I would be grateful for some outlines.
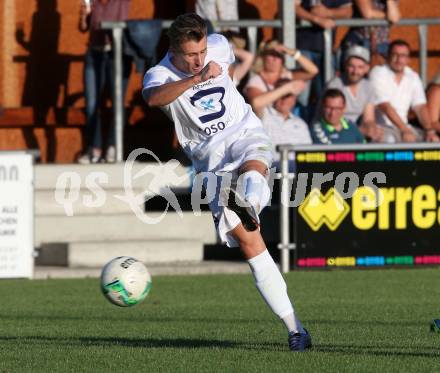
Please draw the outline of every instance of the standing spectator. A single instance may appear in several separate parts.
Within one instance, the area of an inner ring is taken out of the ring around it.
[[[382,142],[383,130],[375,124],[375,120],[374,103],[375,103],[373,87],[366,77],[370,68],[370,54],[368,49],[360,46],[352,46],[345,54],[344,68],[342,76],[333,78],[328,84],[327,88],[339,89],[344,94],[346,101],[345,117],[350,121],[358,125],[361,132],[367,137],[376,142]]]
[[[220,20],[229,21],[233,21],[238,20],[238,7],[237,0],[196,0],[195,8],[195,12],[200,16],[206,20],[210,21],[214,28],[214,31],[220,31],[220,28],[216,27],[215,23]],[[232,28],[222,28],[225,29],[233,30],[238,32],[237,26]]]
[[[296,103],[296,98],[302,87],[298,83],[288,79],[280,79],[276,84],[273,90],[266,95],[261,95],[256,97],[252,100],[251,104],[256,114],[261,118],[263,125],[271,140],[273,146],[274,160],[279,162],[279,155],[275,150],[276,146],[282,144],[311,144],[312,142],[309,130],[307,124],[300,118],[292,114],[292,110]]]
[[[307,58],[298,50],[291,49],[275,41],[271,41],[260,48],[260,55],[255,64],[255,74],[249,80],[244,89],[244,93],[251,102],[257,96],[266,94],[273,90],[275,83],[281,78],[285,78],[298,81],[300,80],[304,81],[309,80],[315,76],[318,72],[318,68],[312,61]],[[301,68],[292,71],[288,70],[284,67],[284,55],[292,55]],[[301,87],[305,86],[301,83],[299,83]]]
[[[81,32],[89,32],[89,39],[88,48],[85,56],[84,77],[84,82],[86,105],[86,114],[87,120],[84,139],[85,153],[78,159],[78,163],[96,163],[101,161],[103,145],[102,143],[101,124],[99,108],[105,86],[109,85],[113,92],[113,60],[111,31],[100,29],[100,22],[105,21],[122,21],[128,19],[130,0],[96,0],[91,3],[83,1],[81,5],[79,28]],[[108,134],[106,144],[107,149],[105,157],[105,161],[114,163],[116,154],[115,149],[115,129],[114,122],[112,119]],[[124,75],[123,80],[124,92],[130,72],[130,60],[125,58],[123,71]]]
[[[426,98],[422,82],[418,74],[408,66],[410,55],[410,46],[405,40],[395,40],[390,44],[387,64],[373,68],[370,75],[371,82],[375,90],[376,98],[376,120],[379,125],[383,126],[384,130],[384,141],[392,143],[399,142],[413,142],[426,140],[431,142],[440,140],[437,136],[428,111]],[[408,114],[410,107],[414,111],[423,130],[411,126],[408,122]]]
[[[312,28],[299,29],[297,32],[297,39],[296,46],[303,54],[315,63],[321,72],[324,71],[324,48],[323,29],[331,29],[335,27],[335,20],[340,19],[351,18],[352,14],[352,0],[303,0],[299,3],[295,3],[296,14],[299,19],[309,21],[313,24]],[[299,99],[305,110],[303,116],[307,121],[311,116],[314,111],[316,100],[320,97],[324,81],[322,74],[318,74],[308,86]],[[312,99],[312,93],[314,93],[315,102]]]
[[[344,48],[348,48],[353,45],[360,45],[365,47],[370,50],[372,56],[381,56],[383,62],[388,53],[390,26],[367,26],[365,27],[354,27],[349,30],[344,39],[343,44]],[[401,17],[399,6],[399,0],[353,0],[354,6],[354,18],[375,19],[385,19],[393,24],[398,22]]]
[[[313,124],[311,133],[312,133],[313,142],[319,144],[336,144],[359,143],[364,143],[365,141],[364,137],[355,124],[354,124],[344,117],[346,102],[344,94],[339,89],[328,89],[323,95],[321,111],[321,118]]]
[[[430,115],[431,120],[436,131],[440,133],[440,70],[439,72],[429,86],[427,92],[428,107]]]

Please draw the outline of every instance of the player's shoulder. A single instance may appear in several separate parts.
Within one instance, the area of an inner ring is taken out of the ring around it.
[[[147,70],[146,74],[165,74],[170,72],[170,70],[168,62],[167,57],[164,57],[159,63],[151,67]]]
[[[419,80],[420,80],[420,75],[414,70],[411,67],[407,66],[404,69],[404,74],[410,78],[410,79]]]
[[[209,35],[207,39],[208,57],[209,60],[219,61],[223,61],[227,63],[233,63],[233,54],[228,40],[223,35],[214,33]]]
[[[208,35],[207,40],[208,45],[208,49],[222,48],[226,48],[229,49],[229,43],[226,37],[220,34],[216,33],[211,33],[213,34]]]

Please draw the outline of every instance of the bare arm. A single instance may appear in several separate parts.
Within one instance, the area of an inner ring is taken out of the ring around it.
[[[428,103],[428,108],[430,115],[431,120],[435,127],[437,131],[440,131],[440,86],[438,85],[434,85],[429,88],[427,93]]]
[[[323,28],[333,28],[336,26],[334,21],[332,19],[318,16],[308,11],[300,5],[297,4],[295,7],[296,14],[298,18],[309,21],[312,23],[317,25]]]
[[[209,79],[214,78],[221,74],[221,68],[217,63],[210,61],[202,70],[199,74],[174,82],[162,84],[162,85],[148,89],[144,97],[144,98],[149,107],[155,107],[166,106],[175,100],[187,90],[195,85],[205,81]]]
[[[88,31],[89,30],[90,16],[91,10],[83,3],[85,2],[81,2],[80,11],[80,15],[78,27],[81,33],[82,32],[83,33]]]
[[[363,18],[368,19],[385,19],[386,15],[383,11],[376,9],[373,5],[372,0],[354,0]]]
[[[370,103],[366,105],[362,115],[362,123],[359,128],[364,135],[370,138],[375,142],[381,142],[383,139],[383,129],[378,126],[375,121],[374,105]]]
[[[387,19],[392,23],[397,23],[401,19],[401,15],[399,7],[399,2],[396,0],[387,0]]]
[[[316,6],[312,8],[311,12],[316,15],[327,18],[336,19],[340,19],[351,18],[353,13],[352,6],[351,4],[344,6],[343,6],[336,8],[329,8],[321,4]]]
[[[415,142],[415,135],[401,119],[395,110],[389,102],[385,102],[378,105],[379,108],[390,120],[401,132],[403,141],[408,142]]]
[[[251,105],[256,114],[260,117],[262,117],[263,111],[264,108],[272,104],[277,100],[285,95],[290,94],[298,95],[304,89],[305,83],[302,81],[291,81],[283,85],[268,92],[256,96],[249,101]]]
[[[300,56],[297,60],[298,65],[300,65],[302,69],[303,70],[296,70],[292,71],[292,78],[296,80],[300,79],[303,80],[310,80],[314,78],[319,72],[318,68],[311,60],[306,57],[302,55],[300,55]]]
[[[234,75],[237,81],[239,81],[247,74],[251,67],[254,60],[254,54],[246,50],[237,48],[234,48],[234,53],[236,57],[241,61],[235,66]]]
[[[318,67],[309,59],[301,54],[298,50],[289,48],[281,44],[276,46],[275,49],[279,52],[291,56],[298,56],[296,60],[301,69],[296,70],[292,71],[292,79],[299,80],[297,79],[305,80],[309,80],[316,76],[319,72]]]
[[[425,137],[427,141],[439,141],[439,139],[436,134],[435,131],[434,127],[431,122],[431,119],[429,113],[428,108],[426,104],[422,104],[413,108],[414,111],[420,123],[425,131]]]
[[[376,124],[375,122],[374,105],[370,103],[371,104],[367,104],[365,108],[362,116],[362,120],[363,124],[371,125],[375,125]]]

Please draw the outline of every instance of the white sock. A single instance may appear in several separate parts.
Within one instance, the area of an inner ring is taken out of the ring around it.
[[[269,253],[267,249],[264,252],[248,260],[251,269],[256,283],[256,287],[267,304],[271,309],[284,323],[289,332],[304,332],[304,331],[300,322],[295,315],[292,304],[288,296],[286,284],[278,268]]]
[[[245,198],[256,210],[258,215],[264,207],[269,203],[271,196],[270,189],[267,182],[266,178],[257,171],[252,170],[244,173],[240,175],[239,182],[241,181],[243,188]]]

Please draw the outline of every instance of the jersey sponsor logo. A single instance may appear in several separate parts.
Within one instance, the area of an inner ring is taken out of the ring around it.
[[[210,112],[199,117],[199,121],[200,120],[202,124],[221,118],[224,114],[226,109],[223,100],[225,93],[224,87],[213,87],[208,89],[202,90],[194,94],[190,99],[191,103],[194,107],[201,108],[205,112]]]
[[[211,79],[207,81],[200,84],[195,85],[191,88],[194,90],[199,90],[209,85],[212,85],[213,83],[213,82]]]

